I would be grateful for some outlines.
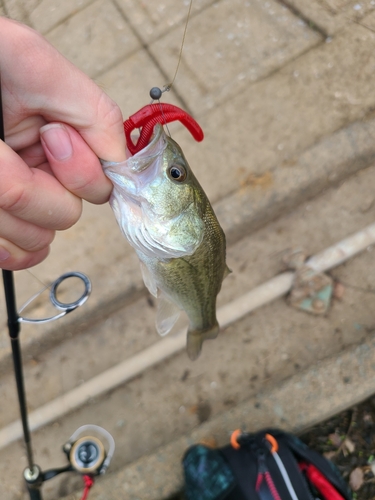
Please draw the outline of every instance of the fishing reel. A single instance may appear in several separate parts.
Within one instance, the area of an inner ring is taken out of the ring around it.
[[[99,475],[104,474],[109,466],[111,460],[115,449],[115,443],[111,434],[101,427],[94,425],[85,425],[78,428],[64,445],[63,449],[70,463],[72,469],[82,474]],[[94,435],[87,435],[88,432],[99,435],[101,439]],[[104,445],[103,440],[107,442],[107,450]]]
[[[103,428],[96,425],[85,425],[78,428],[72,435],[62,448],[67,457],[69,463],[65,466],[58,468],[50,469],[44,472],[35,464],[32,471],[28,468],[24,471],[24,475],[29,491],[32,492],[39,489],[44,482],[53,478],[62,473],[69,472],[78,472],[84,478],[87,491],[92,486],[94,476],[103,475],[107,470],[109,466],[115,450],[115,443],[111,434]],[[36,494],[35,498],[42,498]]]

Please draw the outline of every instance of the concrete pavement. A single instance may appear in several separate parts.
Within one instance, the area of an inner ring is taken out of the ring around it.
[[[346,23],[335,37],[326,38],[278,2],[243,2],[231,13],[227,2],[203,2],[195,1],[175,90],[166,96],[170,102],[182,105],[181,97],[199,120],[205,132],[205,141],[201,144],[194,143],[185,129],[172,127],[173,136],[182,146],[190,163],[212,202],[216,203],[228,236],[253,230],[248,218],[261,207],[262,215],[256,213],[256,219],[265,223],[285,208],[290,209],[304,197],[314,195],[327,185],[367,164],[349,161],[351,157],[371,154],[363,142],[357,144],[348,127],[346,141],[351,152],[345,169],[336,161],[337,173],[329,171],[342,147],[339,140],[336,147],[327,146],[328,159],[324,167],[296,160],[305,152],[315,159],[314,147],[320,141],[354,122],[370,118],[375,102],[371,73],[375,64],[375,33],[364,27],[374,22],[370,1],[365,9],[354,10],[357,18],[370,11],[360,26],[345,16]],[[149,101],[148,92],[151,87],[171,80],[174,70],[172,53],[176,63],[187,6],[185,1],[178,9],[175,2],[164,2],[155,8],[147,2],[75,1],[59,2],[51,0],[28,1],[3,1],[4,12],[37,28],[75,63],[94,77],[118,103],[126,117]],[[131,279],[136,272],[134,256],[118,232],[108,207],[86,207],[82,220],[70,230],[58,235],[48,260],[32,271],[42,282],[50,282],[57,274],[73,268],[86,269],[101,295],[94,294],[91,301],[93,311],[102,302],[107,310],[109,302],[115,309],[124,298],[124,285],[140,290],[140,278]],[[39,288],[39,283],[27,273],[18,273],[17,279],[20,304]],[[35,334],[39,343],[45,329],[44,346],[50,345],[61,329],[57,324],[53,329],[28,328],[24,341]],[[129,257],[122,279],[117,281],[116,266]],[[256,178],[263,175],[270,180],[260,193]],[[0,346],[7,350],[7,340],[2,334]],[[203,43],[210,35],[211,39],[207,49]],[[90,229],[95,219],[95,233]],[[280,192],[285,193],[280,202]],[[372,145],[370,133],[368,143]]]
[[[163,99],[188,109],[199,121],[205,132],[205,142],[196,145],[185,129],[177,125],[171,127],[172,135],[182,147],[192,167],[213,203],[234,252],[245,252],[245,239],[256,229],[265,231],[271,239],[252,265],[277,271],[276,260],[264,257],[275,253],[275,246],[266,224],[296,209],[302,203],[329,188],[335,190],[345,179],[372,165],[375,157],[374,135],[375,2],[339,0],[290,0],[286,1],[194,0],[179,72],[174,87]],[[0,0],[0,13],[26,23],[44,34],[50,42],[98,83],[119,103],[125,118],[149,102],[148,89],[168,83],[175,72],[189,1],[164,0],[158,3],[147,0]],[[118,329],[141,328],[138,323],[126,326],[125,316],[145,295],[136,257],[119,232],[109,207],[86,206],[81,221],[68,231],[58,234],[47,260],[29,272],[16,273],[18,303],[22,303],[40,287],[40,282],[50,282],[63,272],[74,269],[86,272],[93,282],[93,294],[86,305],[61,322],[43,327],[23,326],[22,335],[26,363],[47,356],[50,349],[66,346],[69,357],[74,357],[74,347],[69,352],[67,339],[84,338],[100,320],[115,321]],[[35,407],[78,384],[94,374],[82,360],[82,376],[76,373],[61,386],[52,376],[42,399],[37,388],[44,376],[30,372],[30,399]],[[9,340],[3,326],[0,332],[0,373],[4,385],[10,385]],[[102,371],[119,359],[115,343],[107,342],[111,334],[103,328],[98,337],[108,348],[107,362],[95,368]],[[126,357],[157,340],[150,322],[145,338],[126,343]],[[223,290],[220,300],[225,301],[253,282],[247,276],[243,285],[237,281]],[[229,400],[230,384],[223,383],[215,416],[225,411],[224,400]],[[329,228],[342,227],[342,238],[354,229],[340,217]],[[0,410],[3,425],[16,417],[16,412]],[[373,215],[371,193],[369,189],[365,210],[369,221]],[[238,380],[246,372],[247,359],[236,360],[239,367]],[[39,301],[32,312],[41,315],[48,312],[44,302]],[[224,343],[210,362],[216,366],[225,352]],[[130,461],[150,450],[145,444],[133,455],[125,455]],[[165,442],[156,441],[149,446],[153,449],[174,439],[173,435],[165,435]],[[303,369],[314,365],[315,354],[304,358]],[[255,348],[254,359],[262,359],[264,344]],[[320,244],[323,248],[329,232],[322,227]],[[129,486],[134,498],[147,498]],[[181,427],[188,436],[192,426],[186,423]],[[250,321],[239,329],[245,333],[252,326]],[[271,388],[278,378],[276,374],[267,381]],[[9,500],[17,498],[18,485],[9,496]],[[319,233],[319,226],[310,221],[309,226]],[[121,311],[125,311],[122,320],[113,318]],[[47,442],[53,441],[50,427]],[[61,423],[68,433],[69,424]],[[38,436],[38,445],[46,446]],[[125,464],[119,459],[118,470]],[[70,492],[62,487],[61,495]],[[1,315],[5,314],[2,300]]]

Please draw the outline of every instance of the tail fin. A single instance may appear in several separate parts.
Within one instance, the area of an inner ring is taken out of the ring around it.
[[[215,339],[218,335],[220,328],[218,323],[216,322],[213,326],[208,329],[204,330],[198,330],[188,331],[187,336],[187,352],[189,357],[192,361],[196,360],[199,356],[201,351],[203,342],[209,339]]]

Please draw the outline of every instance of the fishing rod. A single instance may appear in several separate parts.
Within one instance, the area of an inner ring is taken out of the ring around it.
[[[115,450],[115,442],[110,433],[101,427],[94,425],[84,425],[77,429],[63,446],[63,451],[66,455],[69,464],[62,467],[44,471],[35,463],[34,459],[28,415],[23,370],[20,339],[21,323],[46,323],[60,318],[73,311],[85,303],[91,292],[91,282],[87,276],[79,272],[68,272],[56,279],[50,286],[46,287],[28,300],[18,312],[16,302],[16,295],[13,271],[7,270],[2,270],[3,282],[7,315],[7,323],[11,346],[14,373],[15,377],[24,442],[26,451],[27,466],[23,474],[30,500],[42,500],[41,488],[44,482],[64,472],[78,472],[83,476],[85,488],[82,499],[86,499],[89,491],[93,484],[95,476],[105,473],[109,465]],[[19,314],[47,288],[51,289],[49,297],[52,304],[59,312],[52,317],[33,319],[24,317]],[[78,278],[84,283],[84,291],[80,297],[72,302],[62,302],[57,295],[58,287],[68,278]],[[0,79],[0,140],[5,142],[5,136]]]

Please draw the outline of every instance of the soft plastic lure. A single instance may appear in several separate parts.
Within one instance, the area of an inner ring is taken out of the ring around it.
[[[145,148],[149,143],[154,130],[155,125],[158,123],[163,125],[175,121],[180,121],[190,132],[196,141],[201,142],[204,137],[203,131],[197,122],[185,111],[171,104],[167,104],[158,102],[160,103],[146,105],[137,112],[124,121],[124,129],[129,152],[133,155]],[[140,135],[135,144],[133,141],[130,134],[136,129],[141,129]]]

